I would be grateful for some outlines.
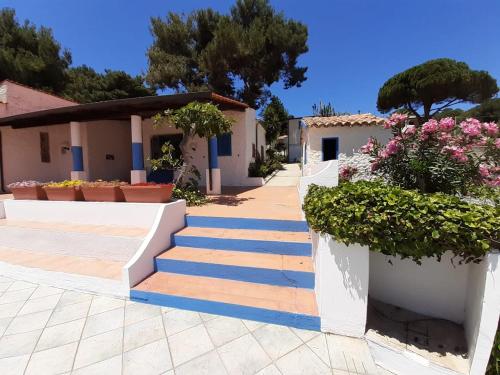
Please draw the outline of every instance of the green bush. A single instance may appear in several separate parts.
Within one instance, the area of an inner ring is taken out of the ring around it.
[[[267,150],[267,151],[267,156],[266,160],[263,160],[259,157],[257,157],[255,162],[250,163],[248,170],[249,177],[261,177],[265,178],[273,173],[278,170],[284,170],[282,163],[284,162],[284,157],[272,149]]]
[[[479,262],[486,253],[493,248],[498,248],[498,240],[500,228],[500,209],[496,207],[469,204],[457,197],[440,193],[425,194],[388,185],[378,181],[360,181],[353,183],[345,183],[333,188],[312,185],[304,201],[304,209],[309,226],[317,232],[330,234],[338,241],[347,244],[357,243],[368,246],[370,250],[389,255],[399,255],[403,258],[410,258],[420,264],[421,258],[436,256],[439,260],[446,251],[452,251],[460,262]]]
[[[187,183],[182,185],[176,185],[173,190],[173,199],[182,199],[186,200],[186,206],[200,206],[206,204],[208,200],[207,199],[206,195],[201,192],[196,184]]]

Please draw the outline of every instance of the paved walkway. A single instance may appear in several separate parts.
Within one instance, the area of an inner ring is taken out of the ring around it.
[[[337,375],[358,374],[387,374],[374,365],[365,342],[361,340],[261,323],[148,305],[112,298],[34,284],[0,276],[0,374],[107,374],[179,374],[232,374],[333,374]]]
[[[291,164],[284,164],[284,169],[277,172],[266,184],[266,186],[297,186],[298,183],[301,176],[300,164],[296,163]]]
[[[187,213],[191,215],[203,216],[226,217],[251,218],[288,220],[302,220],[298,192],[296,186],[270,186],[266,185],[261,187],[239,188],[225,188],[222,195],[210,197],[210,203],[199,207],[187,207]]]

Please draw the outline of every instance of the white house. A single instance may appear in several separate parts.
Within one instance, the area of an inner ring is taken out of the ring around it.
[[[265,131],[256,121],[255,111],[243,103],[209,92],[202,92],[115,100],[84,104],[79,104],[9,81],[2,81],[0,85],[0,190],[5,190],[8,183],[30,179],[45,181],[69,179],[118,179],[135,183],[150,180],[165,182],[173,178],[172,173],[167,171],[152,173],[148,159],[158,156],[162,144],[168,140],[177,147],[182,137],[181,131],[170,126],[154,128],[151,117],[162,110],[179,108],[194,101],[215,103],[233,122],[232,133],[210,140],[202,139],[195,137],[189,141],[191,162],[202,174],[201,185],[206,183],[206,170],[209,166],[209,148],[213,149],[211,165],[216,178],[220,175],[222,186],[262,186],[262,179],[248,177],[248,167],[265,144]]]
[[[384,144],[391,138],[391,130],[383,128],[384,119],[371,114],[358,114],[356,115],[349,115],[322,117],[307,117],[291,120],[290,129],[294,129],[299,128],[301,145],[300,156],[303,166],[304,175],[308,175],[314,170],[323,162],[338,159],[339,154],[344,154],[347,156],[351,156],[361,148],[368,140],[371,136],[377,139]],[[290,155],[297,152],[297,147],[290,148]],[[297,122],[298,126],[293,122]]]

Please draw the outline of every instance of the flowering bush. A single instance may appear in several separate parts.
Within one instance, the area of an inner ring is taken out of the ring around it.
[[[385,122],[384,127],[392,130],[393,138],[384,146],[372,138],[362,147],[361,151],[372,156],[372,171],[377,174],[402,187],[412,189],[416,188],[423,192],[435,192],[439,191],[448,193],[465,192],[466,187],[473,183],[482,183],[492,186],[500,186],[500,142],[498,125],[494,122],[482,123],[476,119],[470,118],[458,124],[451,118],[444,118],[439,121],[432,119],[425,123],[420,128],[413,125],[406,125],[407,116],[403,114],[394,114]]]
[[[51,182],[46,184],[45,187],[54,188],[65,188],[74,187],[78,188],[87,181],[79,180],[64,180],[66,181],[56,182]]]
[[[340,168],[339,174],[340,182],[351,181],[353,177],[358,171],[358,170],[355,166],[349,165],[345,165]]]
[[[94,181],[81,183],[83,187],[95,188],[104,187],[116,187],[128,185],[128,183],[117,180],[109,181],[99,180]]]
[[[31,180],[26,181],[16,182],[15,182],[8,185],[6,186],[10,189],[17,188],[31,188],[39,186],[43,186],[44,184],[40,182]]]

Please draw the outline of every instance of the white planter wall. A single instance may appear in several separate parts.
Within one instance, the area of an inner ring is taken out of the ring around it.
[[[460,324],[464,321],[466,292],[468,283],[469,265],[452,265],[451,260],[451,254],[444,255],[440,263],[434,258],[423,259],[421,266],[409,259],[402,260],[398,257],[388,257],[380,253],[370,252],[370,285],[369,292],[372,297],[383,302],[399,306],[412,311],[434,317],[450,320]]]
[[[338,160],[332,160],[324,162],[315,165],[314,169],[310,175],[305,175],[300,178],[299,187],[299,196],[302,204],[307,193],[310,185],[313,184],[324,186],[333,187],[338,185]]]
[[[468,346],[470,365],[470,375],[484,374],[495,336],[500,314],[500,256],[498,252],[490,253],[480,264],[470,264],[453,267],[450,262],[451,254],[445,255],[440,263],[433,259],[424,259],[421,266],[409,260],[391,258],[393,265],[388,264],[386,256],[370,252],[367,247],[356,245],[346,246],[337,242],[328,235],[321,236],[313,231],[313,255],[316,277],[315,289],[321,321],[321,331],[358,337],[365,334],[368,294],[381,301],[424,314],[463,323]],[[400,374],[443,374],[448,372],[435,366],[418,364],[412,356],[397,352],[371,343],[372,354],[382,367],[387,366]],[[415,370],[410,371],[410,366],[414,366]]]
[[[313,254],[315,269],[315,289],[321,321],[321,331],[356,337],[362,337],[365,332],[368,298],[369,264],[368,248],[358,245],[347,246],[334,240],[328,235],[321,236],[313,232]]]

